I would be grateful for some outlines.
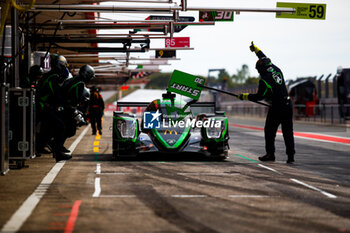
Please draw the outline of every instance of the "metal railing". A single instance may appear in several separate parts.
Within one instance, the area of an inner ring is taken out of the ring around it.
[[[294,119],[297,121],[303,121],[323,123],[334,124],[345,124],[347,120],[350,120],[350,104],[343,105],[333,104],[321,104],[317,105],[309,105],[311,106],[303,105],[293,105]],[[227,115],[234,116],[252,117],[265,118],[268,112],[268,108],[263,106],[247,104],[248,105],[237,105],[234,104],[230,105],[221,106],[220,110],[225,111]]]
[[[310,121],[326,123],[336,124],[340,123],[341,124],[346,122],[346,120],[350,120],[350,104],[343,105],[335,104],[320,104],[318,105],[294,105],[294,118],[297,120]]]

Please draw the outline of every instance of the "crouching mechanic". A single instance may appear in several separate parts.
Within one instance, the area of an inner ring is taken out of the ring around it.
[[[295,148],[293,132],[293,109],[291,100],[290,100],[282,73],[280,69],[272,63],[270,59],[256,46],[252,43],[249,49],[256,54],[259,59],[256,64],[256,68],[260,75],[259,86],[256,94],[251,94],[245,93],[238,95],[237,99],[254,101],[265,100],[271,104],[271,106],[268,111],[264,129],[265,137],[265,143],[266,155],[259,157],[259,160],[264,161],[275,161],[275,140],[277,129],[281,123],[282,131],[286,148],[286,153],[288,157],[287,163],[293,163],[294,161]]]
[[[87,121],[85,119],[87,106],[90,94],[85,84],[92,80],[95,76],[95,72],[93,68],[89,65],[83,65],[79,71],[79,75],[74,76],[66,80],[63,85],[63,93],[65,97],[65,103],[63,115],[63,118],[66,125],[65,137],[68,138],[74,136],[76,133],[77,126],[87,125]],[[63,152],[69,152],[65,147]]]

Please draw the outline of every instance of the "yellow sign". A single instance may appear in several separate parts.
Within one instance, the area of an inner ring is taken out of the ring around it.
[[[297,3],[281,2],[277,2],[277,7],[286,8],[295,8],[295,13],[276,13],[276,18],[287,18],[304,19],[308,19],[325,20],[326,16],[326,4],[306,3]]]
[[[177,134],[178,133],[174,130],[165,130],[164,135],[168,134],[166,133],[172,134],[173,132],[176,136]]]

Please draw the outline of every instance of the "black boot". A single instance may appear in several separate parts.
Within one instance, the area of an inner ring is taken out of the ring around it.
[[[289,164],[293,164],[295,162],[294,157],[294,155],[288,155],[288,158],[287,163]]]
[[[275,157],[274,154],[267,154],[258,158],[260,159],[258,160],[263,161],[275,161]]]
[[[54,154],[56,161],[57,162],[61,161],[62,160],[68,160],[72,158],[72,156],[64,153],[60,151],[55,153]]]
[[[72,152],[71,151],[67,149],[67,148],[63,146],[61,149],[61,152],[68,153]]]

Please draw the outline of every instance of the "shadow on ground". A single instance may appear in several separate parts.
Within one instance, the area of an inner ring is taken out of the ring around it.
[[[164,153],[150,153],[146,154],[142,154],[135,157],[122,157],[115,159],[113,158],[112,154],[101,154],[103,155],[95,154],[78,154],[74,155],[72,161],[114,161],[116,162],[121,161],[126,162],[124,161],[137,162],[145,162],[149,161],[154,162],[209,162],[216,161],[216,162],[220,161],[224,162],[226,161],[222,157],[214,158],[209,158],[203,155],[194,153],[170,153],[172,154]]]

